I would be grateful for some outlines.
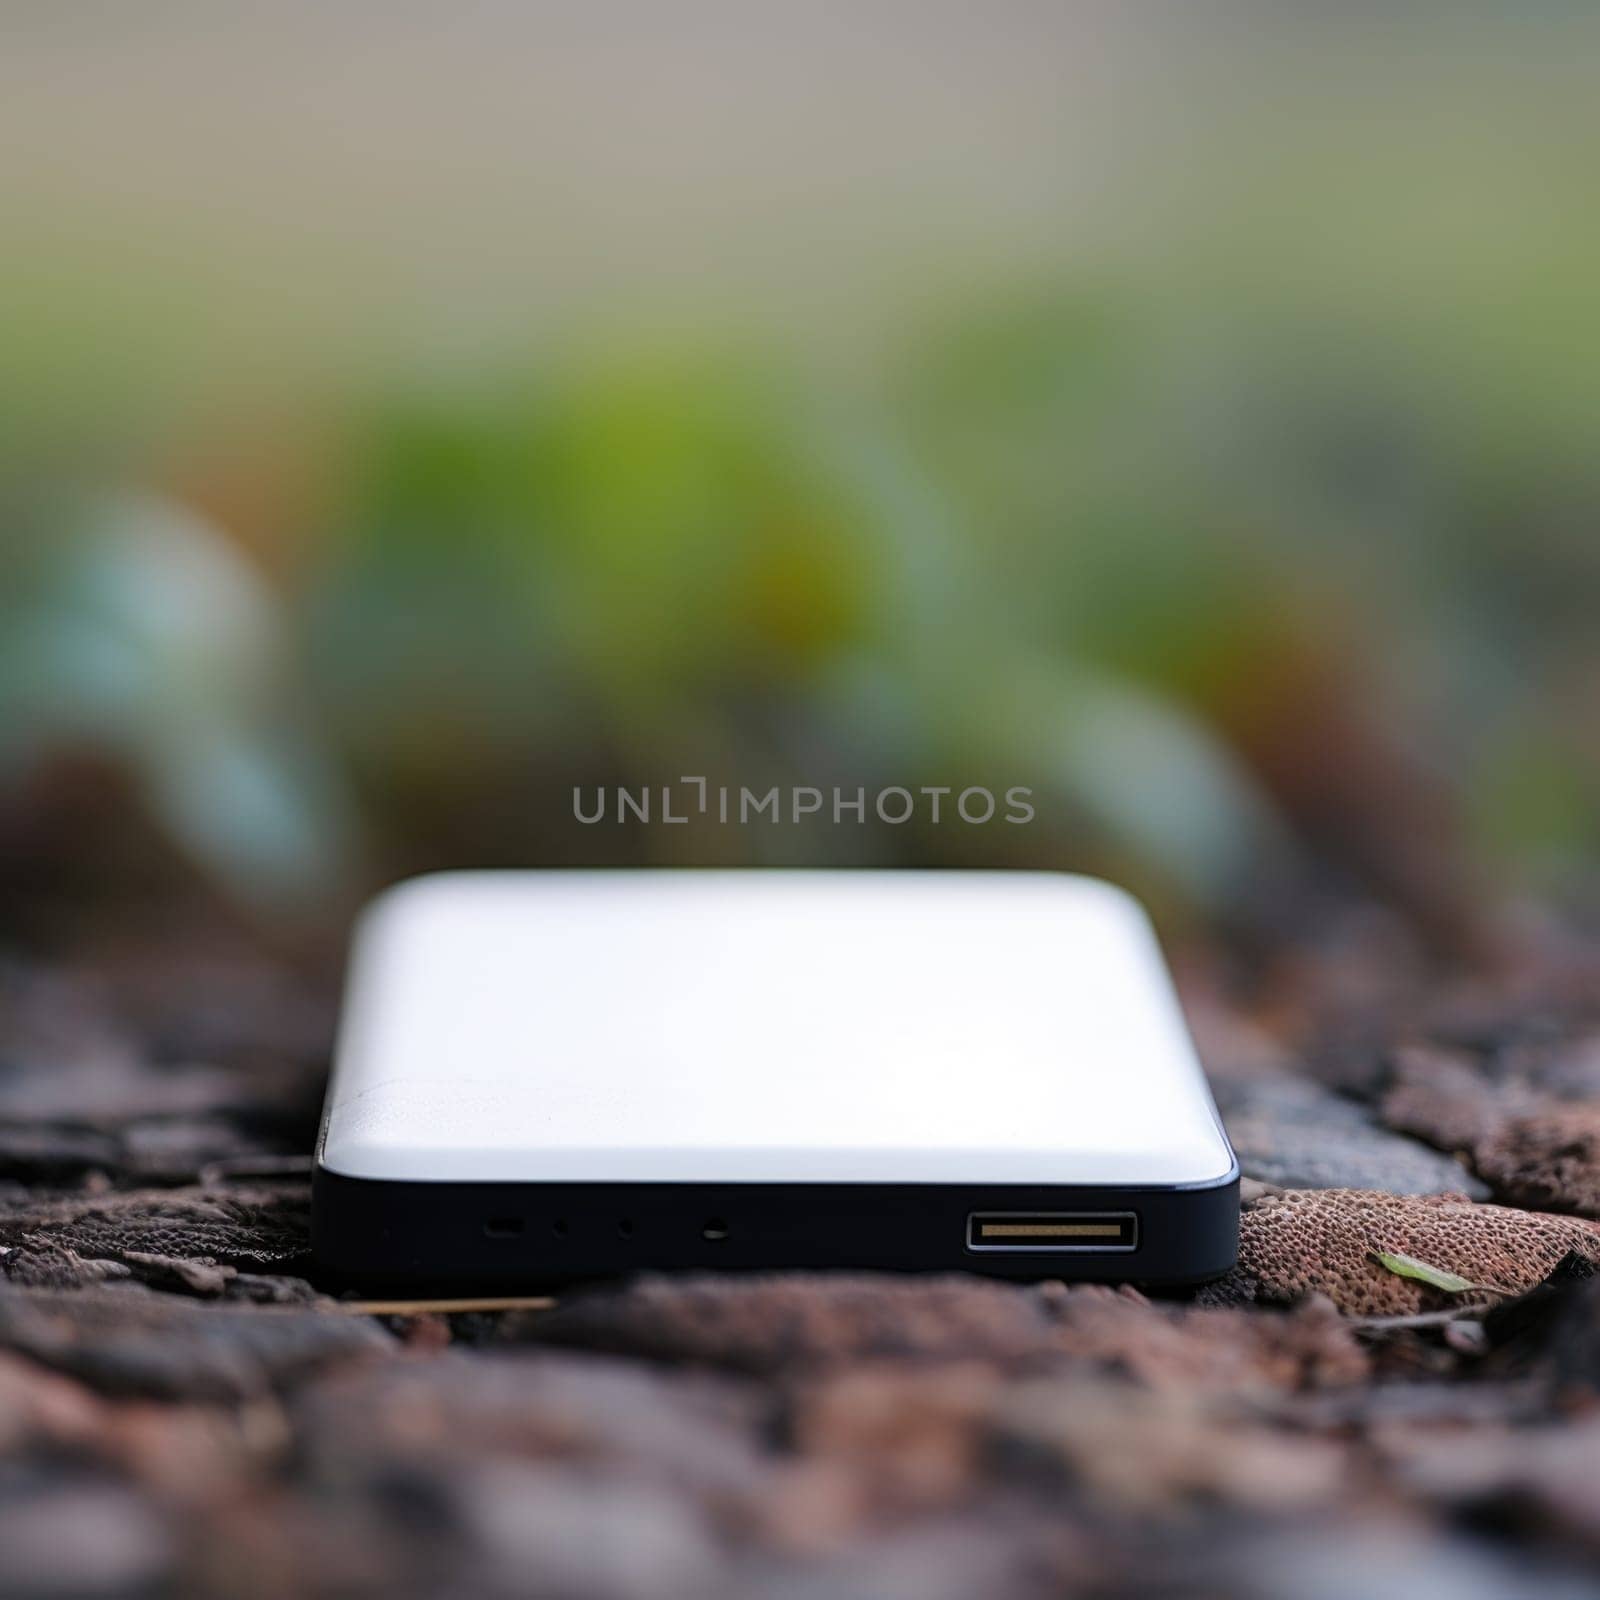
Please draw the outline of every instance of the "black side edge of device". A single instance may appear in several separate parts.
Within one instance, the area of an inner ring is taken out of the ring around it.
[[[812,1183],[528,1183],[388,1181],[348,1177],[317,1164],[314,1175],[313,1244],[324,1274],[346,1287],[502,1292],[651,1270],[831,1269],[974,1272],[1003,1278],[1186,1284],[1215,1279],[1234,1265],[1238,1245],[1239,1177],[1237,1167],[1212,1184],[1167,1187]],[[1024,1218],[1020,1227],[993,1230],[999,1242],[979,1242],[990,1219]]]

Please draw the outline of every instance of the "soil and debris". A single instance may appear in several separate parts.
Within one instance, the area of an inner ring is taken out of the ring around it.
[[[1600,1538],[1600,945],[1545,940],[1472,972],[1393,970],[1352,940],[1302,948],[1241,978],[1238,963],[1184,963],[1184,993],[1248,1178],[1239,1267],[1195,1293],[873,1275],[653,1276],[495,1310],[369,1309],[322,1282],[308,1253],[308,1169],[333,1017],[334,963],[298,963],[175,925],[132,944],[23,943],[0,963],[0,1593],[11,1596],[201,1593],[235,1596],[546,1596],[569,1600],[1027,1599],[1034,1596],[1590,1595]]]

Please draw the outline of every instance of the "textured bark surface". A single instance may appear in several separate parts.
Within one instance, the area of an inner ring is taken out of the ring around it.
[[[626,1600],[828,1596],[929,1600],[1061,1595],[1587,1594],[1600,1539],[1600,1291],[1593,1099],[1600,1087],[1600,953],[1576,938],[1519,947],[1490,973],[1429,975],[1351,940],[1303,950],[1228,985],[1191,963],[1185,995],[1250,1180],[1238,1271],[1192,1295],[1154,1300],[1136,1290],[873,1275],[647,1276],[516,1311],[377,1315],[329,1294],[309,1256],[307,1169],[332,1023],[330,979],[223,941],[173,936],[44,960],[25,949],[0,966],[0,1593],[20,1595],[526,1595]],[[1397,1273],[1379,1254],[1417,1261],[1425,1276]]]

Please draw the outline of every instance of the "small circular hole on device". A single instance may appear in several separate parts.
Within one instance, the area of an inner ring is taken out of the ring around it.
[[[707,1221],[704,1225],[702,1231],[703,1238],[709,1241],[720,1241],[727,1238],[730,1230],[727,1222],[719,1218],[714,1218]]]
[[[552,1224],[552,1232],[558,1238],[567,1238],[569,1231],[568,1222],[564,1219],[557,1219]]]
[[[628,1219],[621,1219],[618,1223],[618,1232],[619,1236],[625,1239],[633,1237],[634,1232],[634,1225],[632,1221]]]

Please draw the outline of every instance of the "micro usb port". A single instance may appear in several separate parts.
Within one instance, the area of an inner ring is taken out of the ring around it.
[[[991,1212],[970,1214],[967,1226],[967,1249],[974,1252],[1041,1253],[1110,1253],[1135,1251],[1138,1246],[1138,1218],[1134,1212],[1091,1212],[1031,1213]]]

